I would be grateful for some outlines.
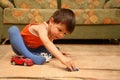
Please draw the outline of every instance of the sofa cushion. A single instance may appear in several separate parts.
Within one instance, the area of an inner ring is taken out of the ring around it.
[[[61,0],[61,6],[62,8],[66,8],[79,9],[91,9],[95,8],[95,9],[99,8],[103,8],[104,5],[106,0]]]
[[[73,9],[74,12],[76,16],[76,24],[120,24],[120,9]]]
[[[9,8],[7,7],[12,8],[15,6],[8,0],[0,0],[0,6],[3,8]]]
[[[5,8],[4,13],[3,21],[4,23],[19,24],[37,23],[44,21],[47,21],[49,19],[56,9],[25,9],[19,8],[21,9],[13,8]],[[120,9],[72,9],[74,12],[76,16],[76,24],[80,25],[81,24],[120,24]]]
[[[14,5],[15,3],[16,8],[20,8],[31,9],[35,8],[38,9],[56,9],[57,7],[57,0],[14,0]]]
[[[43,21],[47,21],[51,16],[56,9],[26,9],[18,8],[20,9],[16,8],[10,8],[12,9],[8,8],[5,8],[4,12],[3,21],[4,23],[19,24],[23,24],[34,23],[38,23]]]
[[[110,0],[105,4],[104,8],[111,8],[109,9],[114,8],[119,8],[120,10],[120,0]]]

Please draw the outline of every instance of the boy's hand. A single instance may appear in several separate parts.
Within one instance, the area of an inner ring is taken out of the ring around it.
[[[61,62],[67,66],[70,70],[70,71],[74,71],[76,68],[75,64],[74,63],[71,58],[65,57],[66,56],[63,57]]]

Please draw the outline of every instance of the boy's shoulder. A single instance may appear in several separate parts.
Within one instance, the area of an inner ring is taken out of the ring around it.
[[[30,31],[35,31],[33,30],[38,31],[42,31],[42,32],[46,30],[47,30],[48,25],[43,22],[41,23],[31,24],[29,28]]]

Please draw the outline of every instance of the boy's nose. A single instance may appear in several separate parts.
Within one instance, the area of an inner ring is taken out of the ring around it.
[[[62,37],[66,36],[62,33],[60,33],[59,36],[60,38],[64,38]]]

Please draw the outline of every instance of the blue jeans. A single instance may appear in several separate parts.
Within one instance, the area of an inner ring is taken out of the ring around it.
[[[23,39],[17,26],[13,26],[11,27],[10,27],[8,31],[9,37],[10,42],[14,52],[19,55],[24,55],[24,56],[29,58],[32,59],[35,64],[43,64],[46,60],[47,59],[39,54],[42,52],[49,54],[51,53],[43,46],[39,47],[35,49],[34,49],[27,47],[26,46],[24,43]]]

